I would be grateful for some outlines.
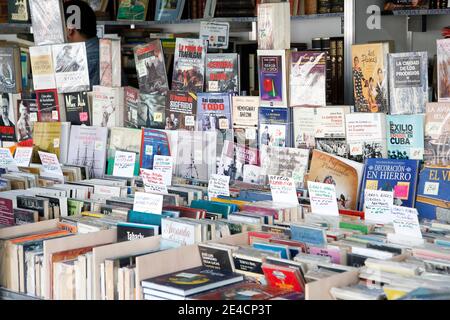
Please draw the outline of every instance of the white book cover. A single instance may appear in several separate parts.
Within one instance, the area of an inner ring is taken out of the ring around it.
[[[346,116],[346,134],[347,142],[349,145],[351,156],[363,156],[364,159],[369,158],[387,158],[387,152],[386,121],[386,115],[383,113],[353,113]]]
[[[53,44],[60,44],[66,41],[63,7],[62,1],[58,0],[30,0],[30,6],[31,20],[33,29],[34,41],[37,46]]]
[[[259,49],[264,50],[281,50],[290,48],[291,38],[290,4],[289,2],[282,2],[280,3],[262,3],[258,5],[258,39]]]
[[[450,102],[450,39],[438,39],[437,42],[437,61],[438,67],[437,65],[438,73],[438,102]]]
[[[55,75],[58,93],[68,93],[84,91],[90,91],[90,85],[88,65],[87,59],[86,46],[84,42],[79,43],[61,44],[52,46],[53,60],[55,71]]]
[[[33,76],[33,84],[35,90],[43,90],[52,89],[56,88],[56,84],[55,77],[52,54],[52,46],[36,46],[34,47],[30,47],[30,58]]]
[[[167,219],[162,219],[162,238],[165,239],[177,242],[184,246],[188,245],[192,245],[197,243],[201,241],[201,225],[197,225],[189,223],[180,222],[175,220],[165,218]]]
[[[294,107],[293,110],[293,124],[294,130],[295,148],[302,148],[313,149],[315,146],[315,133],[316,127],[315,123],[316,117],[314,108],[300,107]]]
[[[345,138],[346,134],[346,115],[350,114],[351,110],[350,106],[334,106],[330,107],[325,107],[315,108],[316,117],[315,124],[315,138]]]
[[[119,127],[123,126],[124,115],[123,108],[124,101],[123,97],[124,93],[123,88],[115,88],[99,86],[94,86],[93,91],[93,126],[108,127],[108,128],[115,127]]]

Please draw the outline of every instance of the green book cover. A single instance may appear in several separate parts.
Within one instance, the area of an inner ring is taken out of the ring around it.
[[[148,4],[149,0],[121,0],[119,5],[118,12],[117,20],[124,20],[141,21],[145,21],[147,16]]]

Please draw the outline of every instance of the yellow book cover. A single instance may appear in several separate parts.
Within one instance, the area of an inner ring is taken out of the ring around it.
[[[41,163],[38,152],[39,151],[56,154],[59,159],[60,155],[61,129],[61,122],[35,122],[33,130],[33,163]]]

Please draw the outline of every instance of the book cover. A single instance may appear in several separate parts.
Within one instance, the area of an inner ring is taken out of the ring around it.
[[[211,131],[231,129],[232,122],[231,115],[231,95],[227,93],[198,93],[197,120],[198,125],[197,128],[200,131]]]
[[[83,91],[84,92],[70,93],[64,94],[66,113],[66,117],[67,121],[74,125],[85,125],[89,126],[91,122],[90,108],[89,104],[89,100],[87,92]]]
[[[450,39],[437,39],[437,68],[438,90],[438,102],[450,102],[450,49]]]
[[[331,184],[335,184],[338,204],[340,209],[357,210],[358,200],[359,188],[363,173],[364,166],[362,164],[329,154],[320,151],[314,150],[309,174],[308,175],[308,181],[310,181]]]
[[[325,107],[315,108],[315,138],[318,139],[341,139],[346,137],[346,116],[352,112],[350,106],[334,106],[332,107]]]
[[[167,134],[163,131],[146,128],[142,128],[142,138],[141,149],[140,156],[141,154],[140,164],[140,168],[145,169],[153,169],[154,159],[155,155],[171,156],[169,141]]]
[[[149,2],[149,0],[120,0],[118,9],[117,20],[143,21],[146,19]]]
[[[177,38],[176,41],[174,64],[172,83],[172,90],[177,91],[185,91],[197,93],[198,92],[203,92],[205,76],[205,63],[207,47],[206,41],[198,39]]]
[[[12,47],[0,47],[0,93],[19,93],[21,86],[21,71],[17,62],[20,59],[18,50]]]
[[[359,207],[361,211],[364,207],[364,190],[369,189],[369,190],[394,191],[394,204],[398,206],[411,207],[415,207],[417,185],[419,172],[419,165],[420,161],[416,160],[384,159],[367,159],[365,164],[364,175],[362,183]]]
[[[57,0],[29,0],[31,19],[33,29],[34,41],[36,46],[56,44],[61,44],[66,41],[63,5],[61,1]]]
[[[149,237],[152,237],[156,235],[155,228],[154,226],[123,223],[119,223],[117,226],[117,236],[118,242],[122,242],[131,241],[142,239]]]
[[[124,114],[124,88],[115,88],[99,86],[94,86],[93,91],[93,103],[92,124],[93,126],[108,127],[108,128],[115,127],[119,127],[123,124],[125,115]]]
[[[110,136],[108,153],[107,158],[107,174],[112,175],[114,170],[115,156],[115,151],[121,151],[125,152],[136,153],[136,161],[134,173],[134,176],[139,176],[140,154],[141,149],[142,131],[138,129],[127,128],[119,127],[114,127],[110,129]]]
[[[222,54],[206,54],[206,90],[209,92],[223,92],[238,93],[240,92],[239,63],[239,55],[234,53]]]
[[[8,19],[9,23],[26,23],[30,22],[30,18],[29,5],[28,0],[8,0]]]
[[[387,55],[389,52],[389,47],[388,43],[375,43],[371,44],[352,45],[352,49],[353,78],[355,105],[355,111],[360,112],[380,112],[385,113],[389,112],[388,89],[387,64]]]
[[[17,106],[16,113],[18,116],[18,120],[16,126],[17,141],[19,146],[27,147],[31,147],[33,143],[32,138],[33,125],[38,119],[38,112],[37,101],[34,99],[24,99],[17,101]]]
[[[125,127],[132,128],[140,128],[139,123],[139,118],[140,96],[140,91],[135,88],[128,86],[124,88],[124,94],[125,120],[124,118],[125,123]]]
[[[87,59],[86,46],[84,42],[78,43],[52,45],[53,62],[55,69],[55,76],[57,88],[59,93],[67,93],[83,91],[90,91],[90,84]]]
[[[181,16],[183,12],[185,4],[185,0],[167,1],[161,0],[157,0],[156,4],[155,21],[172,21],[181,19]]]
[[[425,165],[420,174],[417,192],[416,207],[419,213],[419,218],[424,219],[435,220],[440,212],[447,212],[450,205],[450,166],[433,166]]]
[[[96,178],[101,178],[105,175],[106,160],[108,129],[100,127],[80,126],[76,125],[71,128],[69,143],[70,146],[68,156],[67,164],[71,165],[88,167],[89,177]]]
[[[424,115],[392,115],[387,117],[387,122],[388,126],[387,130],[388,136],[388,159],[402,159],[423,160],[424,152],[424,122],[425,118]]]
[[[197,107],[198,97],[193,93],[187,92],[173,91],[169,91],[166,98],[165,117],[166,115],[165,124],[165,130],[183,130],[194,131],[196,127],[196,121]]]
[[[7,226],[12,226],[15,224],[14,215],[14,205],[12,200],[10,199],[4,198],[0,198],[0,224]]]
[[[165,129],[166,124],[165,119],[166,121],[165,107],[166,109],[166,96],[158,94],[140,94],[140,101],[139,106],[138,121],[139,127],[151,128],[156,129]]]
[[[426,106],[425,133],[425,146],[424,159],[427,164],[436,165],[446,165],[450,164],[450,155],[448,155],[448,143],[450,139],[450,103],[428,103]]]
[[[41,122],[57,122],[61,121],[60,116],[60,111],[59,98],[58,93],[56,89],[52,89],[48,90],[42,90],[36,92],[36,98],[38,110],[38,120]]]
[[[165,239],[177,242],[184,246],[188,245],[192,245],[201,242],[201,224],[196,224],[190,223],[168,218],[163,218],[161,224],[162,238]]]
[[[259,110],[259,146],[265,145],[272,146],[285,147],[289,146],[290,142],[290,134],[289,130],[290,126],[289,111],[287,108],[276,108],[261,107]]]
[[[51,45],[45,46],[38,46],[30,47],[30,58],[33,77],[33,84],[35,90],[43,90],[52,89],[56,88],[55,76],[53,63],[52,50]]]
[[[0,137],[1,147],[4,148],[10,148],[15,146],[16,144],[16,136],[15,127],[13,126],[1,126],[0,124]]]
[[[191,297],[195,300],[216,301],[223,301],[227,300],[240,301],[253,300],[251,301],[271,300],[276,298],[281,297],[291,292],[291,291],[276,288],[255,283],[248,283],[246,282],[217,289],[213,291]]]
[[[326,65],[327,59],[326,52],[303,51],[299,52],[291,52],[290,69],[290,106],[326,106]]]
[[[258,28],[258,41],[259,49],[264,50],[279,50],[290,49],[291,39],[291,35],[290,6],[289,2],[281,2],[279,3],[261,3],[257,6]]]
[[[390,108],[390,114],[394,115],[405,114],[414,114],[425,113],[425,106],[428,101],[428,52],[411,52],[409,53],[394,53],[388,55],[389,71],[389,86]]]
[[[287,72],[286,64],[287,60],[287,51],[283,50],[257,50],[258,60],[259,81],[260,101],[260,106],[283,107],[288,107]]]
[[[199,244],[199,251],[203,266],[210,269],[225,272],[230,272],[230,273],[234,271],[234,266],[231,249],[223,248],[219,246],[209,245],[205,245]]]
[[[32,223],[39,222],[39,214],[37,211],[33,210],[22,209],[16,208],[18,209],[14,209],[14,220],[16,225],[22,225]]]
[[[99,40],[100,70],[100,85],[110,87],[121,87],[121,75],[122,70],[121,51],[121,39],[106,39],[104,38]]]
[[[316,116],[315,109],[306,107],[293,107],[293,127],[295,143],[294,145],[296,148],[309,149],[314,149],[316,143],[315,139],[316,125],[315,126]]]
[[[300,271],[296,269],[287,267],[283,267],[269,264],[263,264],[262,268],[265,276],[269,285],[272,287],[295,292],[304,292],[304,288],[302,285]]]
[[[36,122],[33,127],[33,159],[32,163],[41,163],[38,151],[56,154],[59,159],[60,153],[60,146],[61,138],[62,126],[60,122]]]
[[[163,51],[160,40],[155,40],[150,43],[134,47],[134,56],[138,78],[140,92],[143,93],[153,94],[157,93],[161,94],[169,90],[167,75]]]
[[[233,110],[232,114],[233,120],[233,128],[252,128],[257,129],[259,124],[259,104],[260,100],[259,97],[241,96],[233,96],[232,99]]]

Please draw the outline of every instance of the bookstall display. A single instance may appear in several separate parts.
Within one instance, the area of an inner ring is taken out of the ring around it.
[[[291,19],[297,16],[342,14],[345,1],[193,0],[87,1],[101,22],[109,19],[116,24],[99,38],[98,84],[91,76],[92,50],[86,42],[69,42],[62,0],[13,0],[0,7],[0,22],[3,17],[11,24],[32,25],[33,43],[0,39],[0,297],[58,300],[378,300],[450,298],[450,41],[448,27],[432,46],[433,55],[426,51],[400,52],[388,41],[356,43],[344,52],[345,37],[311,37],[311,44],[292,42]],[[209,24],[207,41],[196,32],[179,33],[140,29],[138,23],[152,22],[165,23],[192,19]],[[229,16],[256,22],[256,41],[245,41],[229,33]],[[442,1],[385,1],[385,10],[446,9],[449,3]],[[352,103],[345,103],[345,76],[351,76]],[[211,48],[213,42],[228,43],[223,49]]]

